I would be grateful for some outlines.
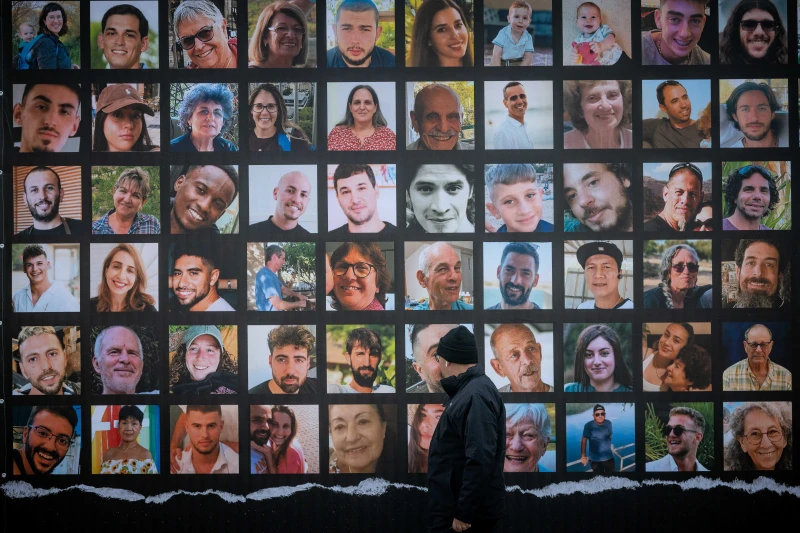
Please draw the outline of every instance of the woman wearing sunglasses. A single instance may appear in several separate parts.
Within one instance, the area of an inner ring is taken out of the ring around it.
[[[184,0],[175,11],[173,21],[173,27],[178,47],[185,52],[189,59],[189,63],[185,68],[194,69],[223,68],[237,68],[237,37],[228,39],[226,30],[227,22],[225,18],[219,10],[212,2],[205,0]]]
[[[699,266],[699,256],[695,249],[686,244],[677,244],[666,249],[662,256],[660,266],[661,280],[658,286],[644,292],[644,309],[680,309],[707,308],[711,306],[711,285],[697,286]]]
[[[308,58],[309,40],[307,23],[302,10],[290,2],[278,1],[267,6],[262,12],[257,20],[253,36],[250,41],[248,51],[249,61],[248,66],[252,68],[291,68],[295,66],[304,67]]]

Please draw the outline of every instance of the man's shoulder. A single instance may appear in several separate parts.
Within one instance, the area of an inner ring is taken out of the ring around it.
[[[349,235],[349,226],[346,222],[345,224],[333,230],[329,231],[328,236],[331,239],[339,239],[344,238]]]
[[[655,216],[654,218],[644,223],[644,231],[657,231],[667,229],[672,230],[671,226],[664,221],[660,216]]]
[[[646,472],[655,472],[670,471],[670,457],[671,456],[667,455],[659,459],[646,463]]]
[[[374,57],[370,64],[371,67],[395,67],[395,56],[389,51],[380,47],[375,46],[373,52],[373,56],[377,56],[380,60],[380,64],[376,65],[374,63]]]
[[[534,231],[537,232],[553,232],[554,230],[554,224],[551,223],[543,219],[542,218]]]
[[[273,394],[269,387],[271,379],[263,382],[249,389],[248,392],[250,394]]]

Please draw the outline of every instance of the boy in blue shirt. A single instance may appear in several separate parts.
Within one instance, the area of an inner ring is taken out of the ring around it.
[[[509,9],[507,18],[509,25],[500,30],[497,36],[491,43],[494,45],[491,66],[530,66],[533,58],[534,47],[532,38],[527,28],[531,21],[532,13],[532,6],[524,0],[514,0]]]

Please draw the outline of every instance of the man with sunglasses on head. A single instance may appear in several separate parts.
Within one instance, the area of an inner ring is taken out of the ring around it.
[[[265,251],[265,264],[256,275],[255,288],[256,306],[258,311],[277,311],[301,309],[305,309],[307,297],[297,293],[285,286],[276,273],[282,268],[286,261],[285,250],[277,244],[268,245]],[[299,300],[290,302],[283,300],[283,296],[292,296]]]
[[[584,425],[580,448],[581,452],[580,462],[585,466],[590,465],[593,472],[599,474],[612,474],[615,470],[615,464],[612,452],[612,422],[606,419],[606,412],[603,405],[596,404],[593,409],[593,419]],[[587,453],[587,442],[588,444],[588,456]]]
[[[519,81],[510,81],[503,89],[503,104],[509,114],[498,127],[495,134],[493,148],[498,149],[533,149],[534,147],[529,135],[525,122],[525,116],[528,106],[528,101],[524,86]]]
[[[220,11],[212,2],[205,0],[184,0],[176,9],[173,16],[173,29],[178,49],[185,52],[189,59],[189,64],[185,68],[194,69],[221,68],[237,68],[237,37],[227,38],[227,21]]]
[[[666,249],[662,255],[660,266],[661,279],[658,286],[644,292],[643,298],[645,309],[683,309],[706,308],[712,307],[712,285],[698,286],[699,256],[696,250],[687,244],[676,244]]]
[[[12,475],[38,475],[51,474],[55,469],[65,458],[74,438],[75,428],[78,424],[78,415],[73,406],[34,406],[22,434],[23,450],[12,450]]]
[[[681,163],[674,166],[670,171],[668,181],[662,189],[662,196],[665,206],[659,214],[644,224],[644,231],[649,232],[662,232],[673,233],[685,231],[692,231],[697,210],[704,199],[702,171],[693,163]]]
[[[760,223],[761,219],[777,206],[779,200],[778,191],[772,172],[759,165],[748,165],[739,169],[735,169],[729,173],[725,190],[726,212],[729,216],[723,220],[722,229],[727,231],[732,230],[768,230],[772,229]]]
[[[696,458],[698,447],[703,439],[705,424],[705,420],[701,413],[692,408],[680,406],[670,409],[668,424],[661,429],[665,438],[668,451],[667,455],[660,459],[646,463],[646,472],[686,472],[709,471]]]

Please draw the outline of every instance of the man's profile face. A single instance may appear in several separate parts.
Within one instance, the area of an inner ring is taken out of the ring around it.
[[[355,342],[351,352],[345,354],[347,360],[350,365],[354,380],[358,385],[371,387],[376,379],[378,367],[382,354],[379,352],[374,352],[359,342]]]
[[[336,195],[339,205],[349,221],[357,225],[364,224],[372,219],[377,208],[377,204],[380,193],[379,188],[372,184],[366,171],[346,178],[338,180],[336,184]]]
[[[706,18],[703,3],[690,0],[666,0],[655,13],[655,21],[657,26],[661,31],[661,54],[666,59],[683,58],[687,57],[698,43],[704,28]]]
[[[205,455],[213,453],[218,448],[220,436],[224,426],[224,422],[218,412],[203,413],[203,412],[192,410],[187,413],[185,421],[185,428],[195,452]]]
[[[183,308],[191,310],[193,306],[208,296],[212,286],[216,285],[219,275],[219,270],[215,269],[211,270],[203,262],[201,256],[183,255],[175,260],[172,275],[172,288],[179,303]]]
[[[270,410],[264,405],[250,405],[250,440],[261,446],[265,446],[270,436],[269,425],[271,414]]]
[[[274,253],[269,261],[270,265],[276,266],[275,272],[281,269],[284,265],[286,261],[286,256],[285,251],[279,251],[281,252]]]
[[[538,389],[542,384],[541,371],[541,363],[542,359],[541,344],[536,342],[534,334],[525,325],[518,325],[511,327],[503,327],[501,334],[495,339],[496,358],[491,359],[490,364],[498,375],[508,378],[512,392],[532,392]]]
[[[410,116],[413,129],[418,132],[425,147],[430,150],[450,150],[454,149],[459,139],[462,125],[462,117],[458,99],[452,91],[439,87],[422,88],[421,102],[422,116],[417,117],[412,110]]]
[[[149,47],[149,37],[140,35],[140,25],[138,16],[127,14],[125,15],[112,15],[108,17],[105,30],[97,36],[97,47],[101,49],[111,69],[136,69],[140,67],[140,56]]]
[[[67,360],[61,343],[57,336],[51,333],[43,333],[29,337],[19,345],[20,361],[20,370],[22,374],[32,384],[30,395],[56,395],[62,393],[62,387],[66,377]]]
[[[742,180],[739,193],[736,199],[736,211],[746,219],[752,221],[759,220],[769,212],[770,198],[770,181],[762,175],[758,173],[753,173],[750,177]]]
[[[174,184],[175,195],[172,213],[183,232],[190,232],[202,230],[210,227],[221,217],[227,207],[233,202],[235,195],[235,187],[227,173],[218,167],[210,165],[196,168],[187,174],[179,177]]]
[[[44,170],[40,170],[31,173],[26,177],[24,185],[24,194],[25,200],[32,217],[37,221],[44,222],[50,222],[58,215],[60,203],[63,198],[63,189],[60,188],[57,177],[52,171]]]
[[[736,111],[733,118],[747,139],[753,141],[759,141],[763,139],[770,133],[772,121],[776,115],[772,110],[767,96],[761,90],[751,90],[741,94],[736,103]]]
[[[762,24],[758,24],[754,30],[747,31],[742,27],[742,23],[747,24],[747,21],[762,22],[766,21],[775,22],[773,16],[768,12],[761,9],[755,8],[746,12],[743,16],[738,28],[741,47],[746,56],[753,60],[760,60],[766,57],[776,37],[776,30],[774,26],[768,31],[764,29]]]
[[[531,255],[509,252],[506,256],[505,260],[497,269],[497,277],[499,281],[501,296],[506,304],[512,306],[519,306],[528,302],[531,291],[537,285],[539,277],[535,259]]]
[[[771,333],[765,326],[758,325],[751,328],[744,342],[744,349],[750,363],[762,365],[767,363],[769,357],[774,344]]]
[[[680,437],[676,436],[673,429],[665,438],[669,455],[676,457],[684,457],[688,454],[696,451],[703,437],[703,433],[699,432],[697,427],[689,416],[677,414],[669,418],[668,424],[674,428],[677,426],[681,426],[689,430],[694,430],[697,432],[691,431],[684,431]]]
[[[122,327],[113,327],[106,334],[100,347],[100,353],[91,359],[95,371],[100,375],[104,389],[104,394],[134,394],[138,383],[141,379],[143,368],[143,355],[140,350],[138,337],[131,331]]]
[[[615,229],[624,229],[630,216],[631,207],[628,201],[627,193],[630,183],[629,179],[620,180],[605,164],[594,163],[582,164],[564,164],[564,192],[566,200],[574,216],[585,226],[594,231],[605,231]]]
[[[375,13],[371,10],[356,12],[340,9],[338,13],[338,21],[335,27],[335,36],[336,44],[346,63],[351,67],[366,66],[365,63],[370,59],[377,41],[381,34],[382,28],[376,24]]]
[[[442,378],[439,366],[434,356],[441,338],[446,335],[449,331],[458,327],[458,325],[452,324],[435,324],[427,327],[419,333],[412,348],[414,359],[413,366],[420,378],[426,382],[429,392],[433,393],[438,392],[444,392],[440,382]]]
[[[310,366],[310,359],[307,348],[302,346],[290,345],[276,346],[273,352],[269,357],[269,364],[272,370],[273,375],[272,379],[284,393],[289,394],[296,393],[305,383]]]
[[[430,259],[430,270],[427,276],[422,273],[420,282],[423,287],[427,289],[429,296],[452,304],[459,298],[462,278],[461,261],[457,253],[449,246],[441,246]]]
[[[602,254],[596,254],[586,259],[584,266],[584,273],[588,289],[593,295],[597,299],[614,295],[618,291],[619,277],[619,266],[614,258],[610,256]]]
[[[780,252],[774,245],[763,242],[755,242],[746,248],[741,267],[737,267],[737,274],[739,281],[739,286],[741,294],[770,298],[774,296],[778,288],[779,280],[779,266]],[[763,304],[758,307],[772,307]]]
[[[513,183],[509,185],[503,184],[495,184],[490,201],[485,204],[487,208],[495,218],[499,218],[505,223],[507,232],[534,232],[542,218],[543,200],[543,191],[535,181]]]
[[[47,280],[48,279],[47,272],[51,266],[45,255],[40,255],[38,256],[28,258],[23,265],[24,271],[31,284],[34,285]]]
[[[273,198],[277,201],[276,212],[282,214],[282,216],[289,220],[298,220],[304,213],[310,200],[311,188],[308,178],[300,172],[291,172],[281,177],[277,187],[273,191]]]
[[[509,116],[521,122],[524,121],[525,113],[528,106],[527,96],[524,87],[521,85],[516,85],[506,89],[503,104],[508,111]]]
[[[695,213],[699,205],[703,201],[704,195],[700,181],[694,173],[686,169],[675,173],[662,190],[662,196],[665,203],[663,212],[665,219],[675,225],[682,231],[686,228],[689,223],[694,220]]]
[[[78,95],[66,86],[53,84],[36,84],[29,91],[23,103],[15,104],[13,111],[14,120],[22,129],[21,137],[20,152],[59,152],[70,137],[76,133],[80,124],[79,103]]]
[[[692,108],[690,99],[686,90],[683,86],[667,86],[663,88],[664,104],[659,105],[659,108],[668,115],[670,121],[673,125],[680,126],[691,122],[691,114]]]
[[[58,443],[59,437],[72,438],[74,429],[67,419],[47,411],[40,411],[35,416],[31,425],[37,428],[25,427],[23,431],[24,452],[28,462],[34,473],[40,475],[49,474],[63,461],[70,446],[64,447]],[[48,438],[42,437],[37,429],[41,431],[47,430],[53,435]]]

